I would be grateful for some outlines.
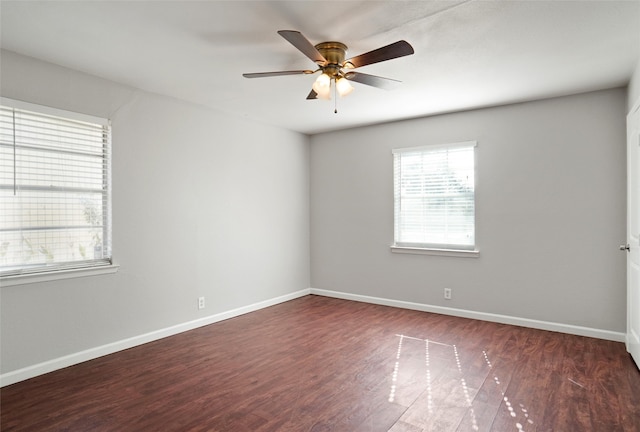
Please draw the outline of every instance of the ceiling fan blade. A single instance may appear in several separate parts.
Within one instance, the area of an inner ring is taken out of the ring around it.
[[[363,54],[346,60],[342,66],[346,68],[358,68],[367,65],[388,60],[413,54],[414,52],[412,46],[407,42],[403,40],[391,44]]]
[[[351,81],[358,82],[367,85],[387,90],[391,90],[397,87],[401,84],[401,81],[357,72],[348,72],[345,74],[345,78]]]
[[[298,31],[288,30],[279,30],[278,33],[300,51],[313,61],[319,64],[324,65],[328,62],[309,40]]]
[[[318,99],[317,94],[314,90],[311,90],[311,91],[307,97],[306,99],[309,100],[313,100]]]
[[[249,73],[245,73],[242,75],[246,78],[259,78],[277,76],[292,75],[307,74],[311,74],[315,71],[307,70],[292,70],[290,71],[281,71],[271,72]]]

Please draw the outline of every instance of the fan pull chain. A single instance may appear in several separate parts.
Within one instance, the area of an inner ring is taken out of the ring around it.
[[[337,88],[336,81],[334,78],[334,113],[337,114]]]

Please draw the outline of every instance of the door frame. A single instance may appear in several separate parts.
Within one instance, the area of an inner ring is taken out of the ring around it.
[[[632,205],[640,207],[640,154],[640,98],[635,103],[626,116],[627,176],[627,208],[626,239],[628,247],[626,257],[627,280],[626,284],[627,291],[626,300],[627,298],[626,349],[640,368],[640,328],[636,335],[632,323],[637,320],[640,315],[640,302],[635,303],[631,300],[636,296],[640,300],[640,287],[633,284],[640,285],[640,278],[631,273],[636,271],[632,269],[633,262],[631,254],[639,254],[640,240],[640,232],[632,233],[632,227],[636,226],[636,230],[640,230],[640,220],[633,222],[632,217],[640,219],[640,208],[631,209]],[[634,151],[631,146],[636,146]]]

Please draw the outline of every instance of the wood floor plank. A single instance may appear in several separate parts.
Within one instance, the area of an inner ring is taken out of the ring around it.
[[[411,407],[410,406],[400,420],[416,427],[421,427],[424,431],[435,432],[444,432],[455,431],[468,408],[465,402],[465,398],[458,379],[443,375],[432,383],[433,390],[431,393],[425,392],[421,395]]]
[[[199,431],[264,432],[287,431],[381,432],[468,431],[611,431],[640,432],[640,373],[620,343],[316,296],[308,296],[67,368],[0,389],[0,431]]]
[[[397,421],[388,432],[423,432],[423,429],[421,428],[405,422],[401,420]]]

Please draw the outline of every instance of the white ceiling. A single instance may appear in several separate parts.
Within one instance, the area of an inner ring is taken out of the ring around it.
[[[2,48],[156,93],[171,96],[280,127],[309,134],[375,123],[627,85],[640,54],[640,1],[226,1],[0,1],[1,44]],[[333,114],[333,101],[305,100],[315,76],[301,75],[246,80],[241,73],[315,68],[311,61],[275,32],[280,29],[301,31],[313,44],[334,39],[349,46],[348,58],[403,39],[414,47],[415,55],[363,67],[357,71],[402,80],[401,88],[387,91],[355,83],[355,92],[338,100],[338,114]]]

